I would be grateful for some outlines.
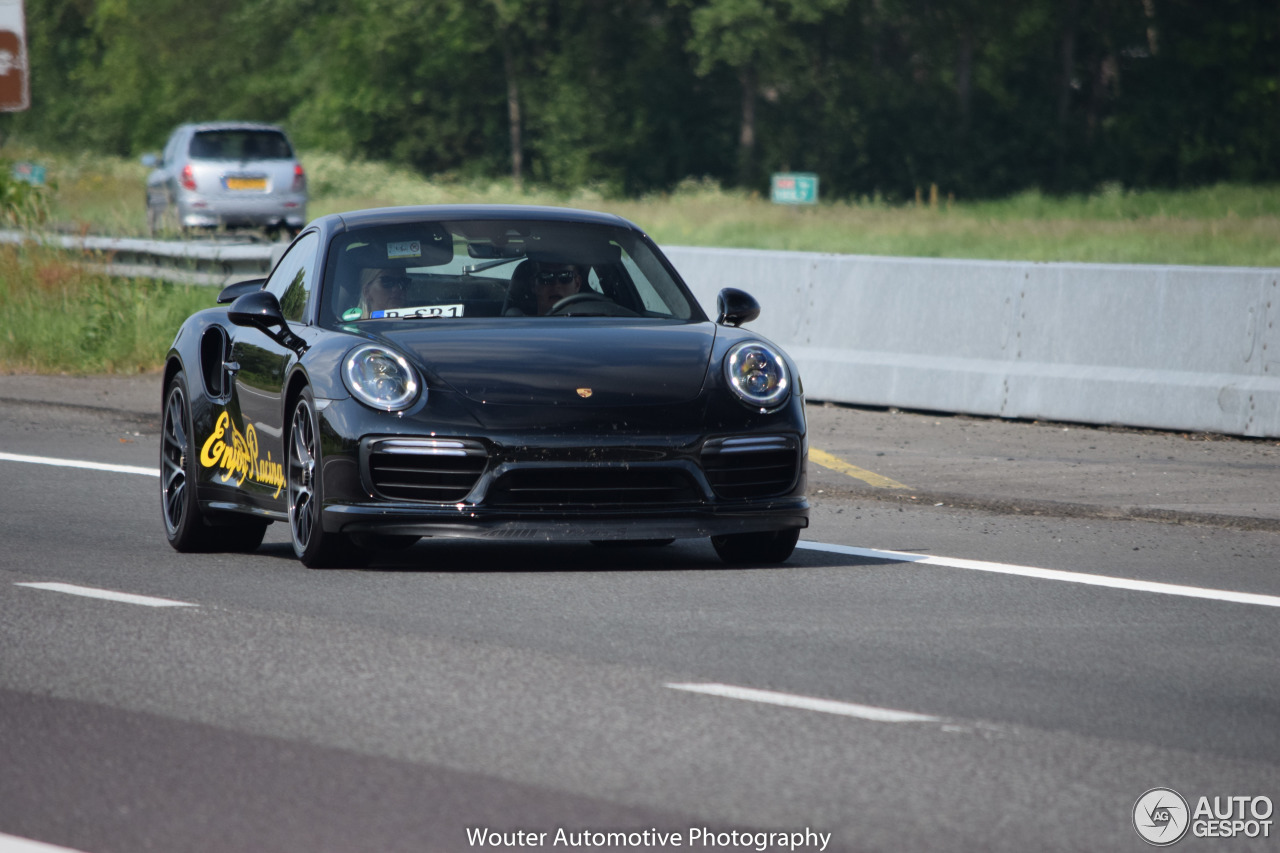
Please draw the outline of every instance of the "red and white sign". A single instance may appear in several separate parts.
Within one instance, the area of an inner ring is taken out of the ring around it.
[[[0,111],[20,111],[28,108],[30,100],[28,74],[28,58],[25,39],[25,18],[22,0],[0,0]]]

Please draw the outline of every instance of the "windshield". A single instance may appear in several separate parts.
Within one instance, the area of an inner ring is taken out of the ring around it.
[[[688,292],[674,280],[659,257],[639,234],[627,228],[537,220],[473,220],[467,221],[405,223],[361,229],[338,235],[330,250],[325,279],[324,323],[390,320],[405,322],[475,318],[602,316],[689,320],[699,312]]]

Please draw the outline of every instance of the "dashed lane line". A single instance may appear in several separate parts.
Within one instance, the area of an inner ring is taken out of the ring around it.
[[[5,461],[36,464],[119,473],[154,476],[159,476],[159,468],[148,468],[136,466],[107,464],[88,461],[24,455],[0,452],[0,461]]]
[[[18,586],[85,597],[152,607],[197,607],[200,605],[170,599],[132,594],[56,582],[19,582],[14,585]]]
[[[80,853],[72,849],[9,835],[0,834],[0,853]]]
[[[929,715],[793,694],[715,683],[666,683],[666,688],[739,700],[852,717],[870,721],[886,723],[941,722],[942,718]]]

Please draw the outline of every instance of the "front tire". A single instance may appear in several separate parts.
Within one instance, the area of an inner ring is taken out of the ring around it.
[[[783,530],[713,536],[711,542],[717,553],[725,563],[737,565],[751,565],[772,564],[785,562],[792,554],[798,541],[800,531],[797,527]]]
[[[313,396],[309,388],[304,388],[293,406],[288,439],[288,468],[289,524],[294,552],[300,561],[309,568],[322,568],[357,563],[358,554],[349,537],[339,533],[326,532],[323,528],[322,518],[323,498],[322,455],[319,426]]]

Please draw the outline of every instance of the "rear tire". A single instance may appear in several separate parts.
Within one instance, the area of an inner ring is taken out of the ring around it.
[[[197,471],[186,380],[183,372],[179,371],[170,381],[165,389],[160,457],[160,492],[162,515],[169,543],[175,550],[185,553],[212,550],[213,532],[206,522],[199,505],[196,493]]]
[[[798,541],[800,531],[797,527],[783,530],[713,536],[710,541],[724,563],[739,565],[775,564],[784,562],[791,556]]]
[[[160,491],[162,515],[168,540],[174,549],[183,553],[216,551],[249,552],[256,550],[263,540],[268,523],[250,519],[242,522],[229,521],[212,524],[200,508],[197,493],[198,472],[187,385],[184,372],[179,371],[170,381],[165,391],[160,459]]]

